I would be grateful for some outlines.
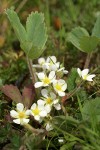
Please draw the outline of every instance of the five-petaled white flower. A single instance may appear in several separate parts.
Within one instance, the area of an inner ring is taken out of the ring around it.
[[[49,91],[45,89],[43,89],[42,88],[41,93],[43,97],[42,98],[44,101],[46,106],[51,106],[49,107],[54,106],[56,110],[60,110],[61,109],[61,105],[59,103],[59,99],[57,99],[55,94],[52,92],[49,93]]]
[[[87,73],[89,73],[89,69],[85,69],[81,71],[78,67],[77,71],[80,77],[82,77],[83,80],[92,81],[94,80],[92,78],[96,77],[95,76],[95,74],[91,74],[91,75]]]
[[[62,79],[58,79],[60,80],[55,80],[53,83],[54,90],[58,93],[58,95],[62,97],[63,96],[65,96],[65,92],[64,92],[67,88],[67,83]]]
[[[57,71],[57,70],[59,67],[60,66],[60,62],[57,62],[57,60],[55,56],[49,56],[46,61],[46,68],[51,71]]]
[[[31,107],[31,115],[33,115],[35,120],[40,121],[42,120],[42,118],[47,116],[51,109],[50,108],[50,107],[43,105],[45,104],[42,100],[38,100],[36,105],[36,103],[34,103]]]
[[[38,73],[37,74],[37,75],[40,80],[40,82],[36,82],[34,86],[36,87],[34,88],[42,87],[40,86],[46,87],[44,86],[49,86],[49,84],[50,84],[54,81],[56,76],[55,77],[55,73],[56,72],[52,71],[48,74],[50,75],[48,77],[44,72]]]
[[[30,114],[30,110],[27,110],[25,109],[23,104],[22,103],[18,103],[16,106],[16,112],[15,110],[11,110],[10,113],[11,117],[15,118],[17,118],[13,120],[14,123],[24,125],[22,124],[27,124],[29,122],[29,118],[28,120]]]

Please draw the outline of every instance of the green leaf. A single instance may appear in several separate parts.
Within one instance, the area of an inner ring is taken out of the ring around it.
[[[80,40],[80,46],[81,50],[85,52],[90,53],[94,50],[95,50],[99,42],[99,39],[97,37],[93,36],[83,36]]]
[[[6,12],[10,21],[11,24],[20,42],[21,47],[29,58],[34,59],[38,58],[42,53],[43,53],[45,44],[47,39],[47,35],[46,32],[47,32],[44,21],[44,15],[41,13],[36,12],[34,13],[32,12],[28,17],[26,23],[26,31],[25,29],[21,23],[16,12],[14,10],[8,9],[7,8]]]
[[[100,14],[97,19],[93,29],[92,32],[92,36],[96,36],[96,37],[100,38]]]
[[[45,45],[47,38],[46,32],[46,28],[44,22],[44,15],[41,13],[34,12],[36,13],[31,13],[27,19],[26,25],[27,35],[27,39],[30,45],[30,47],[27,54],[28,54],[29,57],[33,57],[35,58],[39,57],[42,53],[44,49],[43,49]]]
[[[69,76],[67,80],[68,88],[69,93],[71,91],[76,87],[76,83],[75,82],[78,75],[77,72],[76,68],[72,68]]]
[[[76,47],[80,50],[82,50],[80,47],[80,39],[84,36],[89,36],[88,32],[83,28],[79,27],[77,27],[73,29],[68,35],[68,41],[69,41]]]
[[[100,120],[100,97],[97,97],[97,98],[89,100],[89,101],[85,103],[82,109],[82,112],[84,120],[90,120],[91,118],[95,118],[96,120],[96,117],[99,122]]]
[[[10,9],[8,9],[7,8],[6,13],[11,24],[14,30],[17,37],[21,43],[26,41],[26,33],[25,29],[21,23],[17,14],[14,10]]]

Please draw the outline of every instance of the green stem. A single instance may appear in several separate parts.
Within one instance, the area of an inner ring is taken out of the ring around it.
[[[32,61],[33,60],[30,60],[27,56],[27,62],[29,70],[32,80],[33,84],[35,83],[35,72],[33,72]]]

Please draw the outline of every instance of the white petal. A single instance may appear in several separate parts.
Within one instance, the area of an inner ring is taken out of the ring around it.
[[[65,70],[64,69],[64,67],[63,67],[59,69],[58,72]]]
[[[58,139],[59,143],[63,143],[64,141],[64,139],[60,139],[62,138]]]
[[[52,59],[53,63],[56,63],[57,60],[55,56],[51,56],[50,59],[51,61]]]
[[[23,123],[27,123],[26,124],[31,120],[29,119],[23,119]]]
[[[53,79],[55,76],[55,71],[51,71],[49,75],[49,79]]]
[[[36,107],[37,106],[35,102],[31,107],[31,110],[34,110]]]
[[[41,80],[45,78],[45,76],[44,72],[40,72],[42,73],[38,73],[38,78]]]
[[[93,81],[92,77],[93,79],[95,76],[95,74],[91,75],[88,75],[86,80],[89,81]]]
[[[49,71],[49,63],[46,63],[42,65],[43,69],[48,69]]]
[[[54,80],[53,85],[55,86],[58,82],[58,80]]]
[[[35,88],[39,88],[39,87],[43,86],[43,82],[37,82],[34,84]]]
[[[80,77],[82,76],[82,72],[79,67],[78,69],[77,67],[77,71]]]
[[[58,84],[62,85],[66,83],[65,82],[63,79],[59,79],[58,82]]]
[[[40,116],[38,115],[37,115],[33,117],[35,118],[34,119],[38,121],[40,120]]]
[[[44,106],[45,102],[46,101],[44,101],[40,99],[40,100],[37,101],[37,104],[41,106]]]
[[[48,91],[46,89],[42,89],[41,92],[42,96],[46,97],[47,99]]]
[[[66,83],[62,86],[62,90],[65,91],[67,88],[67,84]]]
[[[67,70],[63,70],[64,75],[65,74],[68,74],[68,71]]]
[[[50,105],[46,105],[45,108],[46,112],[49,113],[50,113],[51,109]]]
[[[88,75],[89,69],[85,69],[83,70],[82,71],[82,77]]]
[[[58,95],[62,97],[65,96],[65,92],[62,92],[60,91],[59,90]]]
[[[53,101],[53,104],[57,104],[59,101],[59,99],[57,99]]]
[[[20,124],[20,122],[21,124],[20,119],[14,119],[13,122],[17,124]]]
[[[19,111],[23,111],[24,107],[25,106],[21,103],[19,103],[16,105],[16,109]]]
[[[50,57],[51,56],[47,57],[46,63],[49,63],[50,61]]]
[[[45,59],[41,57],[41,58],[38,59],[38,62],[41,66],[44,62],[45,64]]]
[[[25,114],[28,115],[32,114],[31,113],[31,111],[30,110],[26,110]]]
[[[47,112],[44,110],[42,111],[41,111],[39,115],[42,117],[43,117],[47,116]]]
[[[56,63],[56,57],[54,56],[49,56],[46,61],[48,63],[50,63],[51,60],[53,63]]]
[[[53,65],[50,65],[50,70],[55,71],[57,70],[57,66],[55,64],[51,64]]]
[[[57,62],[56,65],[57,68],[59,68],[60,64],[60,62]]]
[[[58,103],[59,104],[55,104],[54,106],[56,110],[60,110],[61,109],[61,105]]]
[[[52,92],[50,92],[50,95],[52,99],[55,99],[56,97],[56,95]]]
[[[48,123],[47,122],[46,129],[48,131],[54,130],[53,129],[53,128],[52,124]]]
[[[19,113],[14,110],[11,110],[10,113],[11,117],[16,118],[17,118],[18,114]]]

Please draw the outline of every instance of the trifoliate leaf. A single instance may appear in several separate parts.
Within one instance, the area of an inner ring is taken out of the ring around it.
[[[89,36],[88,32],[83,28],[79,27],[77,27],[73,29],[68,35],[68,41],[69,41],[76,47],[80,50],[81,50],[80,45],[80,39],[84,36]]]
[[[34,12],[36,13],[32,12],[28,17],[26,23],[26,31],[25,29],[21,23],[17,14],[14,10],[8,9],[6,11],[7,14],[11,24],[20,42],[21,47],[29,58],[33,59],[37,58],[43,53],[45,44],[47,39],[46,29],[44,21],[44,15],[42,13]]]
[[[91,53],[94,49],[95,50],[99,42],[99,39],[97,37],[93,36],[83,36],[80,40],[80,46],[81,50],[87,53]]]

